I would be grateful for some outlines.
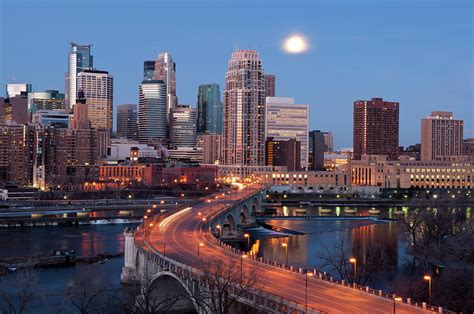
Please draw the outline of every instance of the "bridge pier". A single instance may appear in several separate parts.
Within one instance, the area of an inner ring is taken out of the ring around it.
[[[122,269],[121,278],[121,282],[125,284],[135,284],[140,283],[140,277],[137,270],[137,258],[139,258],[136,247],[134,241],[134,232],[127,228],[124,231],[125,244],[124,253],[124,266]]]

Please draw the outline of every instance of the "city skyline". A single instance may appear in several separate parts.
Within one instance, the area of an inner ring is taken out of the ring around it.
[[[465,120],[465,137],[473,137],[472,76],[467,65],[473,61],[468,38],[472,38],[472,17],[469,13],[472,3],[459,1],[452,5],[427,3],[410,5],[411,17],[401,17],[399,13],[407,8],[408,4],[390,4],[392,13],[382,9],[382,5],[371,4],[368,11],[366,4],[335,6],[327,3],[304,4],[292,9],[281,2],[271,8],[260,3],[254,6],[253,15],[275,14],[286,19],[277,19],[280,25],[271,24],[257,28],[252,32],[233,23],[220,29],[214,28],[213,33],[229,33],[228,38],[218,42],[219,49],[207,39],[202,39],[205,49],[185,49],[196,44],[196,40],[189,35],[181,35],[183,28],[194,20],[197,12],[211,6],[211,13],[217,14],[226,7],[213,2],[182,6],[165,2],[160,5],[179,11],[179,16],[189,18],[188,22],[181,26],[176,22],[170,25],[173,29],[158,40],[144,40],[142,36],[149,34],[148,30],[135,38],[134,30],[145,27],[147,22],[135,19],[130,23],[131,30],[122,35],[123,45],[118,46],[103,34],[87,31],[96,24],[75,26],[59,32],[53,43],[41,43],[34,37],[24,43],[14,41],[6,26],[19,8],[25,18],[35,18],[45,9],[58,14],[67,7],[53,1],[39,5],[7,2],[1,4],[4,47],[16,47],[2,50],[1,83],[31,83],[35,92],[54,88],[64,93],[64,73],[67,69],[68,42],[74,41],[83,44],[93,44],[94,66],[112,73],[115,79],[114,112],[121,103],[138,103],[137,90],[143,74],[143,62],[161,51],[169,51],[177,65],[179,76],[178,96],[181,103],[189,103],[196,107],[196,89],[199,84],[214,82],[223,85],[228,56],[234,48],[257,49],[267,72],[278,76],[276,96],[292,96],[310,105],[310,129],[331,130],[334,134],[336,148],[352,146],[352,104],[355,100],[379,97],[400,103],[400,145],[405,146],[420,142],[419,120],[432,111],[453,111],[457,117]],[[280,42],[287,35],[294,32],[304,33],[309,39],[311,49],[305,55],[287,55],[280,50]],[[126,14],[133,14],[137,9],[120,2],[111,12],[111,17],[120,17]],[[43,61],[33,63],[30,49],[22,49],[24,44],[44,50],[46,55]],[[343,18],[362,20],[367,15],[374,15],[372,23],[358,22],[349,30]],[[222,18],[216,15],[216,19],[196,28],[196,33],[202,33],[219,24]],[[324,13],[331,15],[336,7],[340,12],[329,30],[325,24]],[[56,30],[58,24],[47,23],[27,32]],[[244,4],[231,4],[232,14],[238,15],[246,9]],[[90,15],[101,14],[108,6],[101,2]],[[370,51],[370,46],[384,42],[375,56]],[[141,12],[155,5],[150,3],[140,3]],[[382,22],[391,16],[397,20],[383,27]],[[22,34],[28,30],[20,24],[15,36]],[[416,12],[428,12],[418,21]],[[310,19],[306,11],[316,16]],[[61,24],[66,22],[61,19],[57,23]]]

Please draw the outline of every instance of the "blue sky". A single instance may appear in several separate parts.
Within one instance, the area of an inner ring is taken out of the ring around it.
[[[310,103],[310,128],[334,131],[335,147],[352,147],[352,104],[354,100],[381,97],[387,100],[400,102],[400,144],[405,145],[420,142],[420,119],[434,110],[449,110],[465,120],[465,137],[474,137],[474,58],[473,53],[474,1],[424,1],[420,0],[378,1],[97,1],[44,1],[0,0],[0,81],[3,95],[5,84],[12,81],[33,83],[33,90],[58,89],[64,92],[64,74],[66,70],[69,42],[92,43],[95,67],[113,73],[115,82],[114,104],[138,103],[138,86],[142,77],[143,60],[155,59],[159,51],[170,51],[177,65],[177,91],[180,102],[195,105],[198,84],[217,81],[223,89],[225,73],[232,49],[256,49],[260,52],[265,72],[277,75],[277,96],[294,97],[297,103]],[[293,32],[305,34],[311,42],[311,51],[302,55],[289,55],[282,52],[280,46],[282,39]]]

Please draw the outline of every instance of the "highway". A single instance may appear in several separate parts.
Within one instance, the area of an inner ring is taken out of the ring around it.
[[[233,190],[231,194],[219,195],[219,199],[212,199],[211,203],[203,201],[173,216],[164,223],[155,223],[148,233],[147,241],[156,250],[162,252],[166,243],[166,256],[189,266],[197,266],[200,258],[204,260],[215,259],[221,259],[225,261],[231,261],[240,266],[240,257],[225,250],[218,245],[208,240],[201,232],[202,222],[198,212],[208,216],[210,205],[213,213],[223,209],[232,199],[243,198],[255,192],[255,188],[247,187],[239,190]],[[394,313],[393,300],[388,299],[340,286],[315,278],[310,277],[308,281],[308,306],[313,307],[331,313]],[[305,305],[305,276],[251,260],[244,259],[244,271],[257,268],[264,285],[263,290]],[[430,313],[424,310],[396,302],[396,313]],[[200,252],[198,259],[197,248],[200,242],[205,244],[199,248]]]

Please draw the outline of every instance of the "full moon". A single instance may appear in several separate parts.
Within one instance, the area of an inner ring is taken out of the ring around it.
[[[284,39],[282,47],[285,52],[292,54],[300,54],[306,52],[309,48],[309,44],[307,39],[302,35],[297,34],[293,34]]]

